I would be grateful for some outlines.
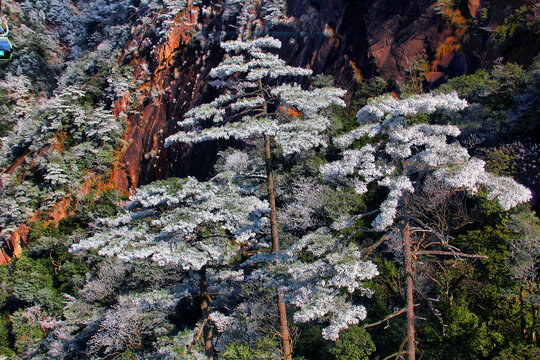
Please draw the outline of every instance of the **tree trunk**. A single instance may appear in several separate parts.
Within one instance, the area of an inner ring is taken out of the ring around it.
[[[404,241],[405,261],[406,283],[406,318],[407,340],[407,348],[408,360],[415,360],[415,354],[416,350],[415,343],[415,323],[414,304],[414,283],[412,261],[412,255],[410,233],[410,229],[408,221],[403,232]]]
[[[267,178],[268,195],[271,211],[270,217],[271,225],[271,231],[273,251],[275,252],[279,251],[279,241],[277,221],[277,217],[274,182],[271,161],[270,135],[265,135],[265,158]],[[287,320],[286,307],[283,298],[283,294],[277,290],[277,302],[281,336],[285,360],[292,360],[292,351],[290,341],[290,337]]]
[[[521,285],[519,290],[520,312],[520,323],[521,333],[526,340],[527,336],[525,313],[525,309],[524,290],[522,285]]]
[[[538,347],[537,327],[538,325],[538,312],[539,306],[537,305],[532,304],[531,306],[531,310],[533,319],[533,322],[531,328],[531,340],[532,342],[537,344]]]
[[[204,325],[203,332],[205,347],[205,354],[208,360],[214,360],[214,349],[212,341],[213,335],[213,330],[209,320],[209,317],[212,306],[212,300],[210,294],[208,293],[206,273],[206,267],[204,267],[199,271],[200,277],[200,293],[202,301],[201,303],[202,317],[205,321]]]
[[[271,164],[271,160],[270,137],[267,135],[265,135],[265,148],[266,146],[265,156],[267,179],[268,195],[271,212],[270,220],[271,222],[271,230],[273,252],[279,251],[279,239],[277,221],[277,216],[275,194],[275,189],[272,169]]]

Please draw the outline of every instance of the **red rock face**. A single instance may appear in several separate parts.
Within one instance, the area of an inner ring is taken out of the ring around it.
[[[176,123],[183,115],[189,109],[208,93],[208,87],[205,76],[215,63],[211,54],[220,48],[215,47],[204,50],[192,41],[192,35],[197,32],[197,28],[211,20],[207,18],[198,23],[199,8],[189,5],[185,11],[177,15],[173,26],[166,41],[158,45],[153,51],[159,55],[150,55],[145,49],[145,30],[140,28],[126,48],[137,46],[141,57],[131,60],[126,57],[120,59],[119,66],[130,60],[135,67],[135,78],[143,80],[144,84],[141,89],[140,104],[127,118],[127,129],[123,137],[125,144],[114,172],[113,180],[117,187],[125,191],[161,178],[190,174],[202,176],[207,173],[212,163],[211,158],[216,155],[210,155],[212,146],[201,149],[199,154],[195,154],[193,146],[175,146],[169,150],[164,148],[164,138],[177,131]],[[114,111],[117,115],[125,112],[128,107],[133,105],[126,98],[115,100]]]
[[[474,18],[475,16],[476,18],[477,13],[480,8],[481,2],[481,0],[469,0],[468,3],[468,8],[470,16]]]
[[[398,1],[392,1],[388,2],[378,1],[368,8],[363,17],[366,23],[368,39],[368,53],[375,63],[381,75],[388,80],[402,81],[406,70],[410,67],[410,62],[418,55],[425,55],[433,52],[442,36],[439,29],[439,25],[433,12],[433,1]]]
[[[407,70],[417,55],[423,55],[428,59],[434,59],[437,50],[444,41],[453,34],[452,29],[442,24],[440,16],[435,13],[435,0],[375,0],[359,1],[349,0],[333,1],[329,0],[303,1],[289,1],[290,10],[295,17],[300,19],[310,4],[316,11],[315,20],[311,21],[312,35],[307,42],[298,45],[297,54],[290,58],[299,65],[308,65],[315,71],[334,75],[339,85],[353,91],[356,83],[363,78],[378,75],[390,81],[400,82],[405,79]],[[331,32],[326,31],[327,35],[317,38],[317,34],[321,34],[330,27]],[[445,68],[438,70],[444,72]]]

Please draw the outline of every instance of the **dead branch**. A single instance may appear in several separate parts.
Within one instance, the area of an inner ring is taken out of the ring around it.
[[[468,254],[459,252],[447,251],[425,250],[421,250],[416,253],[418,255],[431,255],[452,256],[456,257],[475,258],[490,258],[486,255],[472,254]]]
[[[399,356],[407,354],[405,351],[400,351],[402,352],[397,352],[384,358],[383,360],[388,360],[395,357],[399,357]]]
[[[366,248],[361,250],[362,255],[366,256],[370,254],[379,246],[383,243],[386,238],[386,234],[382,236],[377,242]]]
[[[401,309],[387,316],[383,319],[381,320],[370,324],[364,325],[364,328],[368,328],[376,326],[385,322],[386,322],[392,318],[396,317],[406,312],[406,309],[404,308]]]
[[[188,352],[190,355],[195,345],[199,340],[203,332],[203,330],[208,320],[209,319],[205,319],[201,325],[198,332],[196,336],[188,348],[187,352]]]

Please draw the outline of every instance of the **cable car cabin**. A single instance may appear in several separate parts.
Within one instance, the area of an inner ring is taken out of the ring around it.
[[[2,37],[4,38],[0,38],[0,61],[9,61],[12,57],[12,47],[11,43],[8,38]]]

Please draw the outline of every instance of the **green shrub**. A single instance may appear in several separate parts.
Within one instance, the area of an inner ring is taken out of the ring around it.
[[[333,356],[335,360],[369,360],[369,355],[376,350],[375,346],[370,336],[363,327],[357,325],[353,325],[341,333],[339,339],[329,347],[329,353]]]

